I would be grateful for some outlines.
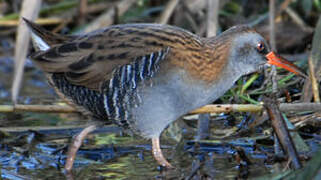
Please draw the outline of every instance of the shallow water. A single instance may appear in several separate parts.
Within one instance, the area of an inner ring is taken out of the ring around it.
[[[78,153],[73,170],[73,174],[75,178],[92,179],[106,178],[121,179],[170,178],[183,178],[191,176],[194,168],[199,168],[197,175],[205,177],[231,179],[237,178],[243,169],[234,159],[235,150],[229,145],[201,143],[196,145],[192,142],[183,143],[183,149],[173,146],[163,146],[165,155],[176,168],[173,170],[162,170],[151,156],[151,147],[148,141],[142,140],[127,136],[117,136],[108,133],[106,134],[92,135],[86,140],[85,144]],[[43,142],[33,142],[34,146],[29,149],[28,154],[20,148],[20,152],[14,152],[16,147],[25,148],[28,144],[20,143],[22,144],[15,144],[15,148],[9,143],[6,145],[2,144],[0,159],[0,163],[3,169],[28,178],[35,179],[39,178],[44,179],[51,179],[55,177],[64,177],[63,168],[65,158],[64,146],[67,141],[60,137],[54,138],[53,134],[49,136],[54,140]],[[249,173],[254,177],[268,172],[267,167],[263,164],[264,154],[249,156],[251,162],[255,162],[249,169]],[[114,143],[114,145],[106,144],[102,145],[101,139]],[[8,173],[2,173],[3,178],[10,178]],[[168,142],[161,141],[165,144]],[[32,136],[31,133],[27,136]]]

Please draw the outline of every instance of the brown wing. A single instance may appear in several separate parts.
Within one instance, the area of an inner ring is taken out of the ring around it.
[[[65,73],[66,78],[73,84],[84,86],[94,90],[99,90],[101,83],[111,78],[111,74],[114,69],[125,64],[129,64],[137,57],[143,56],[163,49],[169,47],[173,49],[188,48],[188,44],[193,44],[193,47],[202,45],[199,40],[195,35],[176,27],[151,24],[131,24],[129,25],[121,25],[113,26],[78,37],[68,42],[52,46],[47,51],[39,52],[32,56],[32,57],[42,70],[49,73]]]

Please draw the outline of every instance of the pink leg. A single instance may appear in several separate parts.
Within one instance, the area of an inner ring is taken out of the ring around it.
[[[158,163],[159,164],[162,166],[166,167],[167,168],[174,168],[164,157],[162,153],[162,151],[160,147],[160,144],[159,137],[157,138],[152,138],[152,153],[154,157]]]
[[[90,125],[84,129],[76,136],[75,137],[73,141],[70,145],[68,149],[67,157],[65,167],[65,171],[66,169],[67,173],[71,172],[76,155],[76,154],[78,150],[82,144],[83,141],[88,134],[94,131],[97,127],[96,125]]]

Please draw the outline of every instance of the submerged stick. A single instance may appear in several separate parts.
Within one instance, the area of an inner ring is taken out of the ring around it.
[[[298,169],[302,167],[300,160],[293,142],[284,120],[280,111],[276,98],[264,98],[264,102],[265,102],[264,106],[267,110],[268,113],[271,120],[272,126],[283,149],[289,157],[295,169]]]

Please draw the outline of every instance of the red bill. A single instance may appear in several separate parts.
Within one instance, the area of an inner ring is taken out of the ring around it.
[[[280,67],[298,75],[302,76],[306,78],[307,78],[307,75],[302,71],[295,65],[284,58],[276,54],[272,51],[266,55],[267,60],[268,58],[268,63],[275,66]]]

